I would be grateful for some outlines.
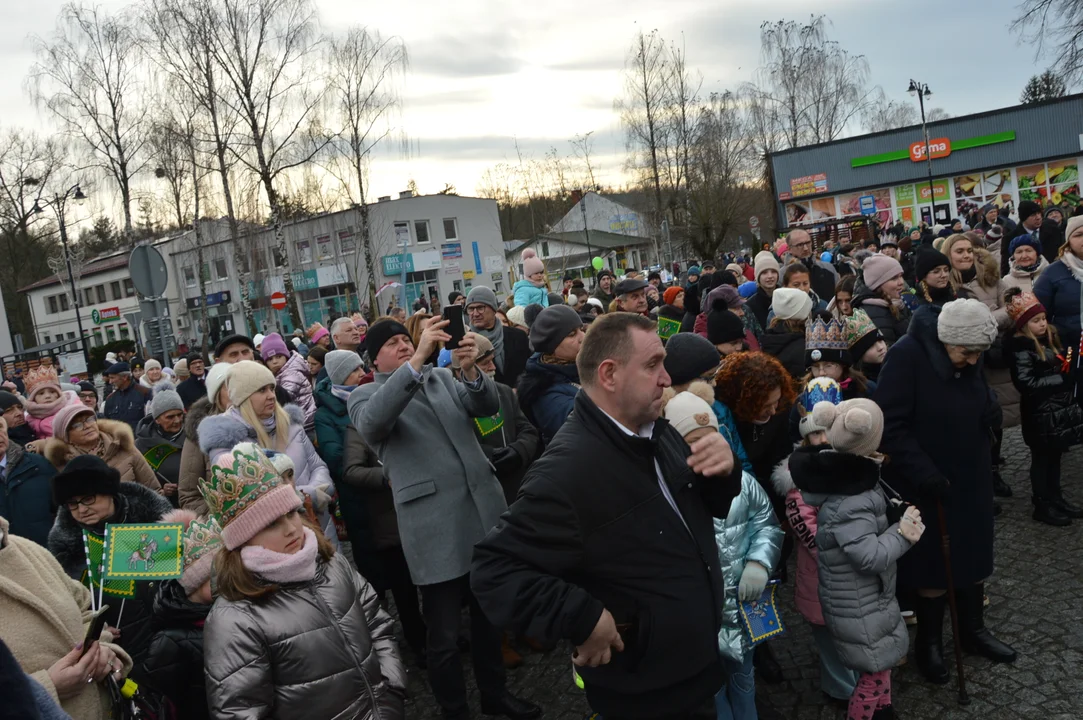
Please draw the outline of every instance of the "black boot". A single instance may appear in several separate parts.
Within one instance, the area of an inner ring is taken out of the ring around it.
[[[768,643],[762,643],[754,648],[753,664],[756,671],[764,681],[770,684],[778,684],[784,680],[781,668],[775,659]]]
[[[1033,520],[1049,525],[1057,527],[1065,527],[1071,524],[1070,518],[1064,513],[1060,509],[1055,502],[1039,498],[1034,498],[1034,510],[1032,516]]]
[[[1062,514],[1068,518],[1075,519],[1083,519],[1083,509],[1069,502],[1064,498],[1059,474],[1055,481],[1050,481],[1049,496],[1051,504]]]
[[[984,624],[984,608],[983,604],[984,590],[983,583],[956,589],[958,608],[961,645],[965,651],[983,656],[996,663],[1010,663],[1015,661],[1017,654],[1013,648],[994,637]]]
[[[531,702],[516,697],[506,690],[502,696],[491,699],[481,698],[481,710],[483,715],[493,715],[504,716],[513,720],[532,720],[541,717],[543,711],[539,706]]]
[[[999,497],[1012,497],[1013,493],[1011,488],[1001,476],[999,470],[994,470],[993,475],[993,488],[994,496]]]
[[[915,661],[919,670],[926,679],[935,684],[946,684],[949,680],[949,672],[943,658],[943,633],[944,613],[947,599],[945,595],[933,598],[918,596],[915,601],[915,611],[917,618],[917,629],[914,647]]]

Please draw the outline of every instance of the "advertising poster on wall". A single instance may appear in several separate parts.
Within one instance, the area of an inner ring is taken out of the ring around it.
[[[835,198],[822,198],[809,201],[789,203],[786,205],[787,223],[791,225],[815,222],[819,220],[835,217],[837,213]]]
[[[828,191],[827,176],[825,173],[817,173],[817,174],[791,179],[790,184],[791,190],[791,194],[793,198],[816,194],[820,194]]]
[[[887,189],[876,189],[843,195],[838,197],[840,217],[865,214],[869,215],[883,225],[890,224],[893,220],[892,214],[891,191]],[[875,200],[875,213],[862,213],[861,200],[862,196],[872,196]]]

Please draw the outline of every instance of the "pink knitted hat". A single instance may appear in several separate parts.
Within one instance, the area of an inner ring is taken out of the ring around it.
[[[524,276],[527,277],[539,272],[544,272],[544,266],[541,260],[537,258],[536,252],[532,249],[528,248],[522,251],[521,258],[523,262]]]

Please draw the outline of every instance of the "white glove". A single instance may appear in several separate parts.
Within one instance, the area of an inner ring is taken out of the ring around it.
[[[758,599],[762,594],[768,582],[769,574],[765,567],[756,561],[748,561],[745,566],[740,579],[738,591],[739,601],[748,602]]]
[[[332,497],[323,489],[329,486],[319,486],[312,489],[310,493],[314,510],[318,513],[322,513],[326,512]]]
[[[917,543],[923,534],[925,527],[921,519],[920,511],[916,507],[912,506],[905,511],[899,525],[898,532],[912,544]]]

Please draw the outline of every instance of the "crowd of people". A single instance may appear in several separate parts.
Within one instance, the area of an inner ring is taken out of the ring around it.
[[[955,601],[963,650],[1006,664],[1017,654],[986,627],[984,583],[992,577],[996,498],[1014,492],[999,471],[1003,430],[1019,423],[1029,452],[1034,521],[1065,527],[1083,514],[1062,492],[1062,457],[1083,439],[1080,351],[1083,217],[1060,218],[1020,203],[1020,221],[1009,228],[993,208],[974,226],[891,228],[859,245],[822,240],[799,228],[760,251],[692,264],[666,284],[660,272],[604,271],[550,289],[543,261],[525,250],[523,277],[505,299],[481,285],[447,299],[462,308],[467,332],[453,341],[450,324],[429,301],[369,320],[358,314],[293,332],[225,336],[207,358],[197,351],[169,366],[125,352],[109,358],[102,396],[93,382],[63,383],[51,361],[14,376],[0,393],[0,628],[5,694],[45,717],[110,718],[126,680],[178,718],[403,718],[408,666],[423,670],[445,719],[471,717],[462,654],[469,652],[484,714],[531,720],[545,709],[507,690],[507,671],[523,664],[522,653],[572,651],[573,676],[597,719],[757,719],[756,681],[779,682],[782,669],[768,641],[753,637],[741,616],[777,584],[791,593],[817,644],[821,690],[854,720],[894,718],[890,672],[909,654],[928,683],[951,680],[943,642],[946,607]],[[181,523],[184,573],[177,579],[132,581],[119,591],[88,566],[91,543],[110,523]],[[95,611],[107,616],[101,637],[82,647],[84,628]],[[122,598],[101,610],[94,601],[104,582]],[[391,597],[401,625],[401,644],[387,610]],[[938,529],[953,539],[946,557]]]

